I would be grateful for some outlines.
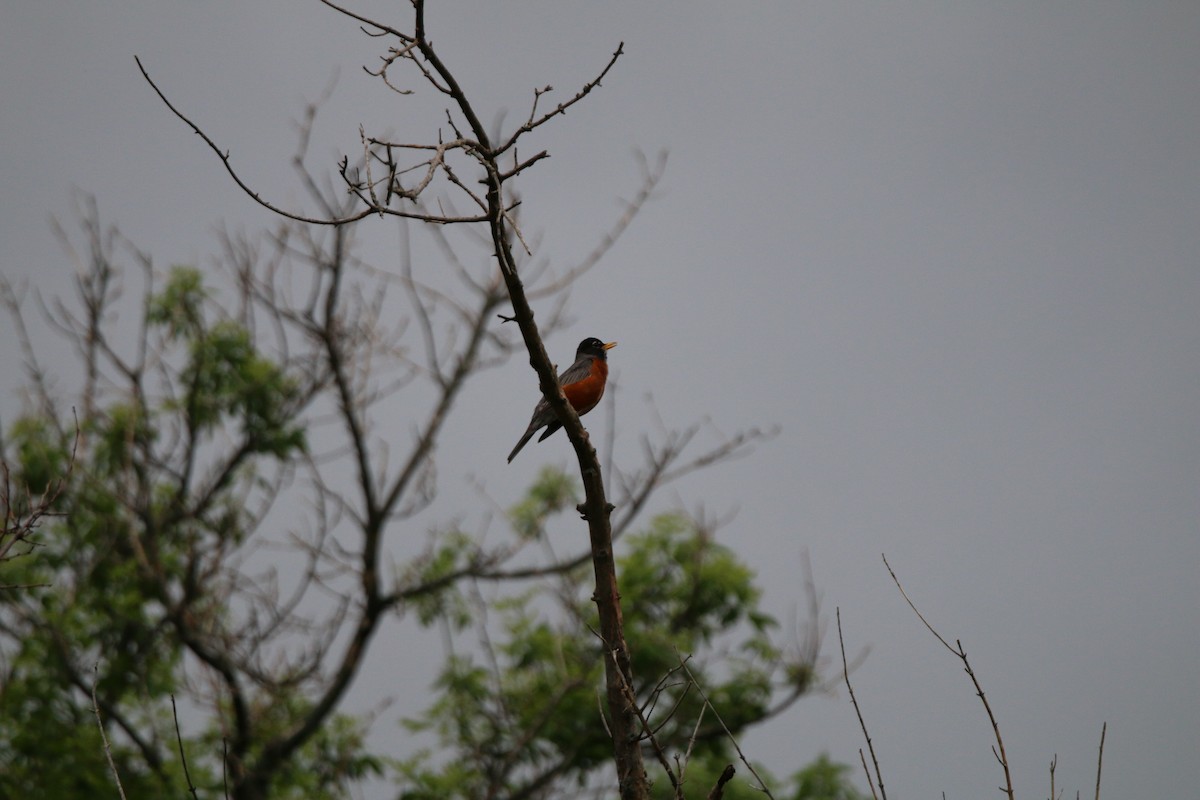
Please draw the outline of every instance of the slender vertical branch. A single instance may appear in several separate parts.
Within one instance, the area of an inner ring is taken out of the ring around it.
[[[872,794],[873,800],[879,800],[879,797],[875,790],[870,770],[867,765],[863,749],[859,747],[858,752],[863,769],[867,779],[867,784]]]
[[[1011,800],[1015,796],[1007,757],[1004,744],[997,721],[980,683],[970,663],[960,640],[955,640],[955,646],[951,646],[932,626],[921,613],[907,594],[884,555],[883,560],[888,571],[904,599],[925,626],[938,640],[948,650],[962,661],[965,671],[970,678],[991,724],[995,741],[993,752],[1003,771],[1006,785],[1001,788]]]
[[[108,765],[117,787],[121,800],[127,800],[121,779],[112,755],[111,748],[100,712],[96,686],[98,679],[94,677],[91,688],[93,708]]]
[[[198,791],[192,781],[184,748],[183,740],[179,722],[175,696],[171,694],[171,701],[174,726],[179,755],[189,793],[198,800]]]
[[[873,797],[879,800],[881,794],[883,800],[887,797],[879,765],[867,727],[859,706],[849,677],[848,666],[845,650],[839,607],[836,611],[836,616],[839,640],[843,669],[843,675],[852,704],[855,710],[868,747],[875,772],[875,779],[878,784],[880,795],[876,795],[872,780],[871,772],[868,768],[860,748],[859,752],[867,778],[868,785],[872,792]]]

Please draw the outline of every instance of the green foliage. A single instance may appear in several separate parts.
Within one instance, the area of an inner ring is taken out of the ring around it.
[[[243,502],[262,463],[298,458],[305,447],[302,382],[258,350],[249,329],[229,319],[209,320],[209,295],[197,270],[175,267],[162,290],[147,302],[145,324],[159,333],[160,357],[172,372],[162,392],[111,393],[81,422],[82,436],[73,471],[39,536],[36,556],[4,563],[0,581],[29,586],[19,593],[0,593],[0,796],[59,798],[105,795],[112,785],[90,698],[95,686],[119,774],[130,797],[174,796],[185,786],[170,711],[170,696],[186,692],[184,652],[226,653],[239,636],[224,564],[254,525]],[[341,799],[361,779],[393,772],[404,798],[474,798],[493,794],[570,792],[608,780],[613,748],[601,716],[605,650],[593,632],[598,628],[586,565],[487,601],[459,586],[481,553],[472,536],[453,530],[437,534],[425,554],[397,568],[395,581],[422,625],[445,623],[454,634],[478,625],[486,648],[468,648],[446,659],[427,711],[403,725],[436,741],[439,748],[390,764],[369,752],[364,721],[335,713],[272,773],[270,798]],[[663,749],[673,755],[691,751],[684,778],[689,795],[707,791],[732,756],[729,740],[695,686],[699,685],[735,735],[795,699],[812,678],[812,663],[785,660],[769,636],[777,623],[762,611],[754,574],[732,551],[681,514],[662,514],[624,541],[617,562],[639,700]],[[37,493],[67,475],[72,443],[62,436],[63,422],[33,415],[17,420],[10,432],[17,477]],[[520,544],[542,539],[559,517],[572,514],[581,492],[569,474],[547,468],[509,515]],[[249,760],[265,755],[263,742],[286,736],[311,708],[300,679],[251,693]],[[204,793],[222,793],[221,745],[234,710],[224,707],[222,719],[183,738],[192,780]],[[797,800],[854,800],[840,765],[821,760],[797,775]],[[741,777],[725,788],[730,800],[758,795]],[[653,766],[656,796],[669,796],[670,784]],[[207,456],[219,461],[201,480],[196,463]]]
[[[210,432],[231,421],[240,425],[248,452],[270,454],[281,458],[304,447],[304,428],[294,422],[294,409],[301,398],[298,382],[285,374],[275,363],[258,352],[249,331],[239,323],[224,318],[209,326],[205,318],[204,304],[208,297],[200,272],[192,267],[175,266],[172,270],[163,291],[149,299],[146,319],[148,326],[164,329],[168,341],[184,343],[189,354],[180,376],[186,390],[167,404],[167,410],[185,412],[188,429],[197,433]]]
[[[203,329],[203,305],[209,295],[203,284],[203,274],[195,267],[177,265],[171,268],[164,290],[149,299],[146,312],[146,322],[151,325],[165,327],[171,339],[196,339]]]
[[[56,798],[113,797],[114,785],[95,718],[84,704],[60,702],[49,708],[41,702],[31,702],[37,693],[47,693],[47,688],[31,691],[29,686],[6,686],[2,711],[7,732],[0,739],[0,797]],[[112,755],[128,797],[164,797],[178,795],[178,787],[184,786],[182,774],[171,764],[164,765],[163,778],[151,773],[138,753],[126,743],[118,741],[112,745]],[[47,681],[61,676],[46,674]]]
[[[795,790],[792,800],[864,800],[865,796],[857,791],[850,782],[849,776],[852,771],[850,766],[833,762],[828,755],[823,753],[814,761],[796,774],[794,778]]]
[[[198,431],[211,431],[230,417],[240,422],[249,451],[284,456],[290,451],[302,448],[304,441],[303,427],[287,424],[291,408],[298,396],[296,382],[286,377],[276,365],[256,352],[248,331],[232,321],[222,321],[190,342],[190,360],[182,375],[189,389],[184,402],[190,425]]]
[[[595,607],[586,596],[586,567],[551,587],[542,584],[488,603],[499,630],[487,630],[487,653],[457,653],[448,659],[434,687],[435,700],[423,714],[404,723],[409,730],[433,735],[449,758],[440,762],[428,750],[399,764],[403,798],[464,798],[516,794],[541,786],[582,786],[608,777],[612,745],[599,717],[603,687],[604,649],[596,637]],[[767,716],[777,689],[772,677],[785,663],[767,635],[776,622],[759,608],[760,593],[751,570],[733,553],[681,514],[664,514],[653,519],[645,532],[627,537],[619,563],[627,640],[634,657],[634,673],[647,683],[638,689],[664,751],[674,754],[693,749],[685,778],[690,795],[709,790],[730,758],[730,742],[679,667],[682,659],[735,733]],[[544,470],[524,500],[509,512],[513,525],[525,539],[543,535],[550,519],[572,508],[578,493],[575,482],[562,472]],[[725,790],[729,798],[760,796],[747,783],[737,780]],[[655,796],[669,797],[671,786],[664,775],[655,780]]]
[[[475,544],[468,534],[455,530],[440,533],[432,549],[421,558],[414,560],[403,571],[400,577],[401,585],[434,587],[429,590],[412,596],[410,602],[412,609],[416,612],[418,620],[423,626],[429,626],[441,621],[447,622],[455,629],[460,630],[470,624],[471,618],[470,609],[457,585],[451,578],[466,568],[468,560],[475,551]]]
[[[303,747],[297,756],[283,764],[269,790],[269,796],[275,800],[345,800],[353,784],[366,778],[382,775],[385,769],[384,760],[368,751],[366,744],[367,722],[349,715],[335,713]],[[311,707],[309,701],[297,692],[279,696],[255,709],[254,714],[259,727],[259,738],[265,740],[287,732],[296,719],[301,718]],[[222,743],[213,731],[203,739],[210,752],[219,752]]]
[[[553,516],[579,504],[579,490],[575,481],[563,471],[547,466],[540,471],[533,485],[528,491],[525,499],[512,508],[509,513],[510,522],[517,534],[524,539],[535,539],[543,535],[546,521]]]
[[[18,484],[28,489],[30,494],[39,495],[45,492],[52,484],[66,473],[70,454],[66,443],[47,419],[36,417],[22,417],[15,422],[7,436],[14,447],[18,469]],[[24,498],[18,494],[13,501],[23,502]]]
[[[145,324],[166,329],[163,357],[180,356],[179,380],[153,406],[143,393],[115,394],[81,423],[81,439],[74,468],[50,518],[37,530],[38,549],[30,556],[0,564],[0,583],[23,585],[22,591],[0,592],[0,687],[0,797],[70,798],[111,794],[112,776],[104,758],[90,696],[94,682],[120,775],[130,796],[175,796],[185,785],[174,743],[169,696],[185,690],[179,620],[186,614],[193,635],[223,637],[230,616],[226,596],[199,582],[243,536],[249,521],[243,508],[246,482],[253,480],[255,456],[287,460],[304,448],[304,429],[296,414],[302,399],[298,382],[256,349],[248,330],[229,320],[206,323],[204,303],[208,297],[197,270],[175,267],[163,291],[148,301]],[[296,797],[342,797],[347,779],[382,769],[363,748],[363,733],[352,720],[337,720],[311,742],[278,790]],[[60,432],[72,422],[31,415],[18,419],[9,431],[15,483],[38,493],[67,474],[72,444]],[[231,428],[240,434],[222,481],[201,487],[189,480],[200,434]],[[199,786],[219,787],[219,741],[202,734],[187,740],[192,778]],[[162,430],[188,431],[183,452],[161,442]],[[287,702],[265,704],[280,715],[280,726],[288,724]]]
[[[648,531],[629,538],[629,552],[619,560],[627,640],[632,651],[634,674],[662,677],[678,666],[681,657],[693,657],[687,666],[735,733],[766,715],[774,692],[772,676],[782,664],[782,656],[767,634],[777,623],[758,608],[761,592],[755,584],[753,572],[728,549],[682,515],[671,514],[654,517]],[[679,707],[665,731],[669,739],[685,740],[700,714],[703,702],[698,693],[669,690],[658,703]],[[729,758],[729,745],[710,719],[700,730],[701,744],[722,758]],[[706,657],[718,638],[736,635],[740,636],[725,651],[721,660],[722,680],[711,674]]]
[[[93,457],[95,470],[105,476],[118,475],[132,466],[137,450],[150,446],[156,438],[150,421],[142,408],[134,404],[118,402],[109,407],[105,419],[92,421],[89,426],[90,432],[96,434],[95,450]]]

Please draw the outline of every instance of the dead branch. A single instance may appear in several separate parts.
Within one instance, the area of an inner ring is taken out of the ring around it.
[[[1095,789],[1095,800],[1099,800],[1100,794],[1101,773],[1103,760],[1104,743],[1106,735],[1107,723],[1103,722],[1098,755]]]
[[[680,779],[672,768],[664,750],[649,722],[631,684],[623,682],[623,688],[626,704],[633,709],[639,721],[641,732],[637,738],[649,742],[652,751],[670,781],[676,800],[684,800],[682,783]],[[604,642],[604,650],[607,657],[616,660],[618,653]],[[619,678],[624,679],[623,671],[619,669],[614,669]]]
[[[624,52],[622,41],[611,56],[608,62],[597,76],[586,84],[570,99],[557,105],[553,110],[535,119],[537,94],[535,94],[535,103],[528,120],[509,137],[493,154],[497,157],[513,147],[521,136],[537,128],[559,115],[564,113],[572,106],[579,102],[593,90],[600,86],[601,82]],[[551,90],[549,86],[542,92]]]
[[[962,661],[965,671],[970,678],[991,724],[996,744],[993,748],[993,753],[1003,770],[1006,785],[1000,789],[1011,799],[1015,797],[1007,758],[1003,741],[997,721],[983,690],[970,664],[960,640],[955,640],[955,646],[951,646],[932,626],[920,612],[904,590],[895,573],[887,562],[886,556],[883,556],[883,561],[898,589],[910,607],[925,626],[945,648]]]
[[[712,704],[704,691],[686,665],[686,660],[680,657],[679,661],[692,684],[694,685],[704,701],[706,708],[711,709],[730,742],[732,743],[741,761],[754,776],[759,785],[755,788],[772,800],[775,799],[766,784],[742,751],[736,738],[725,723],[717,709]]]
[[[836,611],[837,627],[843,667],[843,676],[849,695],[862,729],[875,771],[874,782],[870,771],[860,748],[859,753],[867,779],[867,783],[875,800],[886,800],[886,793],[879,765],[868,730],[850,680],[845,650],[839,607]],[[874,783],[878,784],[880,795],[875,794]]]
[[[174,695],[172,693],[171,698],[172,711],[174,726],[180,759],[183,769],[186,783],[189,793],[198,800],[198,791],[193,783],[191,778],[186,756],[178,717],[177,708]]]

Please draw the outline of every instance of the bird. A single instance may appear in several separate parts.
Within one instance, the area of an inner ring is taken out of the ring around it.
[[[565,396],[579,416],[583,416],[598,404],[604,393],[608,372],[607,351],[615,347],[617,342],[604,343],[598,338],[590,337],[583,340],[577,348],[575,362],[559,376],[559,384]],[[541,442],[562,427],[544,396],[536,405],[530,423],[508,457],[509,464],[539,428],[547,428],[537,440]]]

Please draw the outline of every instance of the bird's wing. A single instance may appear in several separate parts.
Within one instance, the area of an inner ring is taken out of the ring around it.
[[[592,361],[593,357],[586,356],[579,359],[560,375],[559,380],[560,386],[565,386],[582,380],[588,377],[591,373]]]

